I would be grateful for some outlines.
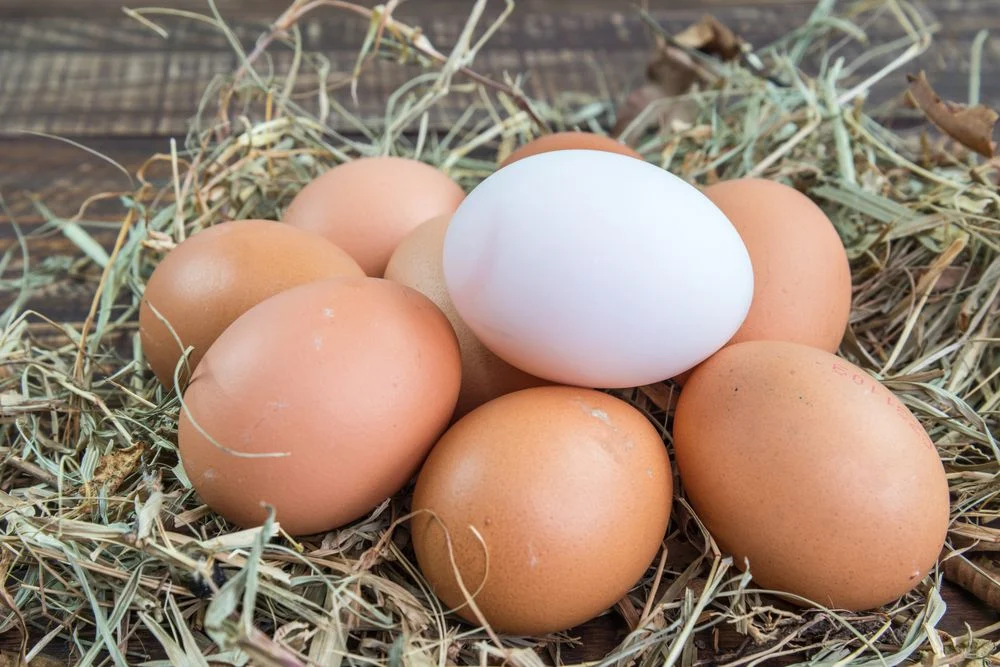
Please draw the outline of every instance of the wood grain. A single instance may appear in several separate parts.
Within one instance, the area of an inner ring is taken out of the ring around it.
[[[0,8],[0,134],[27,130],[72,136],[145,135],[183,135],[204,91],[215,77],[233,72],[239,61],[225,37],[212,27],[199,22],[166,17],[156,19],[170,34],[166,40],[122,14],[101,12],[84,22],[70,9],[41,16],[17,4]],[[619,101],[640,79],[649,55],[649,35],[637,15],[626,8],[601,11],[594,2],[568,12],[536,2],[522,4],[473,63],[477,70],[493,76],[527,73],[527,93],[546,102],[558,103],[559,91],[571,90]],[[909,69],[925,68],[932,83],[945,98],[966,99],[970,41],[979,29],[1000,26],[1000,6],[990,0],[969,0],[961,3],[934,3],[935,15],[942,28],[929,52]],[[730,4],[682,2],[655,10],[653,15],[668,31],[677,31],[694,22],[707,8],[756,46],[762,46],[808,19],[811,2]],[[331,62],[330,82],[349,77],[367,24],[350,14],[326,9],[309,16],[301,25],[305,50],[324,53]],[[420,71],[419,67],[378,62],[360,80],[357,105],[345,96],[340,100],[367,123],[376,125],[382,120],[386,96]],[[404,3],[398,16],[423,27],[431,42],[446,50],[460,33],[465,5],[458,2]],[[236,11],[234,4],[223,4],[222,12],[243,49],[249,49],[282,5],[263,2],[251,5],[258,11]],[[987,42],[983,63],[983,101],[1000,105],[1000,39]],[[448,130],[472,99],[457,93],[442,103],[431,114],[431,129]],[[888,15],[867,27],[873,44],[883,43],[903,34]],[[875,103],[891,99],[905,88],[904,72],[883,82],[872,94]],[[278,49],[269,65],[275,73],[287,72],[292,62],[292,52]],[[848,42],[838,52],[850,60],[870,45]],[[315,88],[317,79],[304,74],[300,91]],[[339,131],[350,128],[342,118],[334,116],[330,124]],[[885,61],[875,59],[855,78],[879,68]],[[306,109],[316,109],[315,96],[302,100]]]
[[[56,139],[28,136],[19,138],[0,138],[0,195],[17,223],[31,225],[43,219],[34,201],[40,202],[56,216],[70,217],[76,214],[84,200],[97,193],[132,190],[131,181],[120,169],[82,149]],[[84,146],[117,162],[134,178],[140,166],[154,153],[169,152],[169,140],[165,138],[95,137],[81,140]],[[87,218],[109,220],[124,211],[118,202],[97,203],[88,209]],[[0,238],[10,238],[12,230],[4,225],[0,230]],[[0,220],[6,219],[0,210]]]
[[[51,0],[4,0],[0,13],[0,18],[37,18],[55,15],[91,20],[120,16],[123,3],[109,1]],[[799,5],[812,7],[816,0],[653,0],[647,4],[653,9],[674,8],[702,10],[708,7],[758,7]],[[222,16],[237,14],[257,21],[269,21],[290,5],[290,0],[215,0]],[[519,12],[549,13],[555,15],[568,12],[605,11],[609,8],[608,0],[515,0]],[[468,0],[408,0],[400,10],[400,14],[429,17],[467,13]],[[153,0],[143,3],[130,2],[124,4],[129,7],[156,6],[203,12],[208,8],[205,0]],[[358,5],[371,6],[376,3],[371,0],[359,0]]]

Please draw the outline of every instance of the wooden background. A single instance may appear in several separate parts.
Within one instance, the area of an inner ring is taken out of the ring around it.
[[[59,216],[71,216],[89,194],[128,188],[127,179],[115,168],[70,145],[24,132],[47,133],[70,138],[117,160],[133,173],[150,154],[169,150],[169,137],[182,138],[202,93],[214,75],[231,72],[238,64],[228,43],[209,26],[165,17],[157,20],[171,32],[166,40],[121,13],[121,0],[1,0],[0,5],[0,194],[24,233],[32,235],[42,222],[38,202]],[[619,99],[640,81],[649,55],[649,38],[628,2],[606,0],[519,0],[517,11],[474,65],[482,73],[531,72],[527,88],[531,95],[551,100],[558,90],[607,91]],[[910,71],[923,67],[942,96],[961,101],[967,98],[970,42],[981,28],[1000,32],[999,0],[931,0],[924,5],[940,26],[933,46]],[[653,15],[668,29],[681,29],[709,10],[753,44],[763,44],[805,21],[815,4],[812,0],[650,0]],[[349,72],[366,27],[363,22],[336,10],[319,10],[302,26],[307,49],[324,51],[336,70]],[[468,0],[412,0],[398,9],[397,17],[421,26],[434,44],[445,50],[456,38],[469,5]],[[217,0],[219,10],[245,46],[251,47],[256,37],[287,5],[286,0]],[[948,632],[962,634],[967,623],[976,629],[998,620],[997,614],[951,585],[944,591],[951,611],[941,625]],[[364,80],[355,112],[363,116],[379,115],[389,92],[409,76],[395,68],[387,68]],[[76,292],[57,290],[39,294],[32,305],[56,319],[81,320],[90,299]],[[987,43],[983,63],[983,101],[1000,108],[1000,36]],[[122,212],[111,202],[92,208],[87,229],[106,246],[112,244]],[[584,628],[591,654],[600,655],[620,628],[606,618]],[[32,237],[28,247],[35,258],[71,250],[59,233]],[[905,85],[902,72],[875,91],[875,101],[893,98]],[[198,0],[161,0],[149,3],[207,13],[207,4]],[[0,208],[0,253],[14,242],[13,226]],[[444,109],[433,121],[443,128],[462,109]],[[0,292],[0,308],[10,302],[11,294]],[[890,38],[874,26],[874,40]],[[8,276],[20,270],[17,261],[8,268]],[[491,0],[491,12],[501,3]]]

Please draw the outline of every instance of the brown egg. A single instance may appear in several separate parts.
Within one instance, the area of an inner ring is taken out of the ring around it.
[[[851,275],[847,254],[834,226],[819,207],[805,195],[790,187],[774,181],[758,179],[739,179],[713,184],[702,192],[719,207],[737,229],[749,253],[754,272],[753,300],[748,315],[730,343],[752,340],[780,340],[804,344],[835,353],[846,330],[851,307]]]
[[[457,341],[447,320],[428,298],[409,288],[384,280],[364,277],[328,279],[288,290],[250,309],[220,336],[199,365],[185,394],[177,439],[184,468],[199,496],[216,512],[242,527],[259,525],[266,515],[262,502],[276,507],[276,519],[290,535],[309,534],[336,528],[360,517],[402,488],[410,479],[451,418],[460,385],[460,360]]]
[[[277,222],[261,220],[241,220],[218,224],[191,236],[167,254],[157,266],[147,283],[139,311],[139,329],[144,355],[160,382],[169,389],[174,386],[174,373],[184,349],[193,346],[187,365],[194,369],[211,344],[234,320],[256,304],[286,289],[316,280],[338,276],[364,276],[363,270],[344,251],[324,239]],[[169,329],[154,309],[171,325]],[[181,380],[189,376],[182,369]]]
[[[657,553],[667,527],[672,499],[671,469],[663,442],[655,429],[640,412],[619,399],[594,390],[555,386],[524,389],[490,401],[455,423],[436,444],[418,476],[413,501],[412,537],[418,565],[435,593],[460,616],[475,623],[475,617],[460,590],[449,556],[446,532],[450,539],[458,572],[482,613],[497,632],[537,635],[569,628],[596,616],[614,604],[638,582]]]
[[[461,187],[442,172],[427,164],[412,159],[396,157],[359,158],[336,166],[309,183],[291,202],[283,217],[284,221],[296,227],[322,235],[342,248],[355,259],[369,276],[381,277],[396,245],[416,226],[433,217],[453,213],[466,195]]]
[[[738,567],[748,558],[751,573],[760,586],[800,596],[818,604],[852,610],[869,609],[896,600],[918,584],[935,564],[945,539],[949,518],[949,494],[943,466],[926,432],[905,406],[887,389],[861,369],[828,352],[791,342],[751,341],[726,347],[696,369],[680,394],[673,429],[675,453],[682,484],[697,513],[724,552],[732,554]]]
[[[443,243],[450,216],[441,216],[425,222],[410,233],[396,249],[385,271],[385,278],[414,288],[430,298],[449,319],[458,337],[462,359],[462,385],[455,413],[456,418],[463,416],[471,410],[492,399],[517,390],[549,383],[513,367],[488,350],[476,337],[458,315],[448,294],[444,279],[442,264]]]
[[[642,156],[632,148],[617,140],[607,136],[587,132],[573,131],[568,131],[544,135],[532,140],[513,151],[498,167],[501,168],[526,157],[542,153],[560,150],[576,149],[597,150],[622,154],[642,160]]]

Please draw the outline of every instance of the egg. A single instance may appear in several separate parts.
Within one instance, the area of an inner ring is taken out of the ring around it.
[[[890,391],[863,370],[831,353],[801,344],[776,341],[749,341],[725,347],[693,372],[679,396],[673,428],[675,455],[684,492],[723,552],[733,555],[738,567],[748,560],[750,572],[759,586],[804,598],[791,600],[805,606],[815,604],[851,610],[870,609],[894,601],[915,587],[934,566],[944,542],[949,520],[949,495],[945,472],[931,440],[916,418]]]
[[[253,306],[286,289],[316,280],[338,276],[364,276],[363,270],[342,249],[322,238],[277,222],[262,220],[241,220],[219,223],[189,237],[168,253],[155,268],[146,285],[139,311],[139,331],[144,355],[160,382],[168,388],[174,387],[174,374],[184,349],[193,347],[186,364],[193,370],[215,339],[237,318]],[[181,370],[181,379],[190,377],[185,368]]]
[[[642,160],[641,154],[625,144],[608,136],[578,131],[567,131],[544,135],[532,140],[516,149],[500,164],[500,169],[526,157],[552,151],[572,149],[600,150],[625,155]]]
[[[385,278],[413,288],[427,296],[439,307],[449,320],[458,337],[462,360],[462,383],[455,412],[455,418],[463,416],[471,410],[492,399],[520,389],[547,384],[544,380],[539,379],[511,366],[489,351],[475,336],[458,315],[448,295],[444,281],[441,260],[444,238],[451,216],[441,216],[425,222],[411,232],[396,249],[385,270]]]
[[[433,303],[415,290],[382,279],[347,277],[319,281],[287,290],[253,307],[227,328],[206,353],[185,393],[177,440],[184,470],[201,499],[216,512],[242,528],[261,524],[266,515],[264,502],[275,508],[277,521],[291,535],[311,534],[340,527],[362,516],[406,485],[450,420],[460,385],[460,359],[457,340],[447,319]]]
[[[425,163],[409,158],[388,156],[358,159],[335,166],[306,185],[291,202],[282,219],[293,226],[322,235],[345,250],[358,262],[368,276],[381,277],[396,245],[416,226],[433,217],[452,213],[465,196],[464,190],[444,173]]]
[[[693,186],[657,166],[618,154],[591,150],[562,150],[530,156],[490,175],[467,196],[453,216],[444,240],[443,267],[446,286],[459,315],[489,350],[522,371],[560,384],[606,388],[637,386],[660,381],[693,367],[727,342],[740,326],[750,306],[754,276],[744,243],[723,213]]]
[[[660,434],[638,410],[608,394],[588,389],[552,386],[524,389],[490,401],[452,425],[435,446],[418,475],[413,497],[412,540],[419,569],[445,606],[471,622],[478,622],[459,586],[456,571],[490,625],[499,632],[535,635],[567,629],[598,615],[622,598],[642,577],[660,548],[669,520],[672,498],[671,468]]]
[[[737,229],[749,253],[754,273],[753,301],[745,320],[731,342],[755,340],[777,340],[801,343],[836,353],[846,329],[851,308],[852,288],[849,260],[837,231],[822,210],[807,196],[779,182],[761,179],[738,179],[709,185],[703,192],[724,213]]]

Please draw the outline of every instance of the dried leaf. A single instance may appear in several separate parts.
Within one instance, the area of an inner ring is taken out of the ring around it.
[[[646,73],[647,83],[632,92],[618,111],[616,124],[611,135],[620,137],[639,115],[653,103],[688,93],[700,81],[709,81],[712,75],[702,68],[682,49],[667,45],[662,48],[648,66]],[[672,129],[678,123],[690,126],[697,116],[697,107],[691,100],[677,100],[664,108],[635,131],[643,132],[657,122],[663,128]]]
[[[698,111],[697,105],[691,100],[682,99],[665,102],[671,95],[665,95],[662,88],[655,84],[646,84],[631,93],[618,112],[618,120],[612,132],[613,136],[617,136],[625,142],[628,138],[622,135],[638,116],[652,104],[664,101],[660,110],[639,127],[635,127],[632,131],[642,133],[655,124],[668,131],[677,131],[689,127],[697,117]]]
[[[640,387],[638,390],[658,408],[665,411],[670,411],[674,409],[679,393],[674,387],[664,382],[660,382]]]
[[[648,81],[660,87],[663,93],[669,96],[683,94],[690,90],[698,79],[711,77],[694,60],[687,52],[674,46],[666,45],[660,49],[648,65],[646,71],[646,77]]]
[[[992,138],[995,126],[1000,116],[997,112],[982,105],[971,107],[943,100],[936,94],[926,78],[925,72],[921,71],[917,76],[908,75],[909,87],[907,93],[910,101],[925,113],[929,120],[941,130],[966,147],[986,157],[993,157],[995,150],[995,143]]]
[[[727,61],[742,56],[744,43],[734,32],[711,15],[704,15],[701,20],[662,42],[646,70],[647,83],[633,91],[618,110],[616,124],[612,131],[613,135],[623,139],[622,134],[651,104],[688,93],[698,84],[713,84],[718,78],[717,74],[694,59],[689,52],[696,50]],[[662,129],[672,131],[691,125],[698,115],[697,105],[689,100],[678,100],[671,104],[665,104],[659,113],[634,129],[638,132],[644,132],[657,122]]]
[[[674,36],[674,40],[677,44],[719,57],[724,60],[731,60],[739,57],[743,50],[743,41],[727,26],[711,15],[704,15],[700,21],[690,26],[680,33]]]
[[[640,616],[641,612],[635,605],[629,597],[625,596],[616,603],[615,608],[624,619],[629,629],[633,631],[637,628],[641,620]]]
[[[85,495],[94,496],[101,488],[105,488],[107,495],[114,494],[122,484],[124,480],[134,473],[147,449],[147,445],[141,442],[137,442],[130,447],[116,450],[101,458],[92,482],[84,487]]]

